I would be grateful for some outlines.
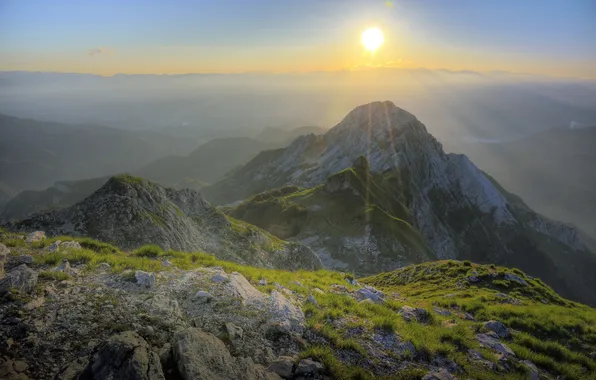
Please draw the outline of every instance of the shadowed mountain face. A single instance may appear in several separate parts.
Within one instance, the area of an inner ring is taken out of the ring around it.
[[[465,151],[478,166],[489,173],[507,189],[521,196],[531,208],[552,218],[575,224],[594,238],[596,234],[596,169],[596,126],[578,129],[555,129],[530,136],[520,140],[490,144],[472,143],[462,146],[460,150]]]
[[[16,191],[45,188],[60,180],[71,180],[97,177],[136,169],[158,158],[174,152],[186,152],[192,149],[192,142],[153,132],[134,132],[105,127],[86,125],[73,125],[14,118],[0,114],[0,182]]]
[[[364,155],[368,160],[372,174],[390,176],[413,225],[421,235],[425,243],[437,258],[455,258],[520,267],[533,275],[539,276],[563,294],[590,303],[596,303],[596,281],[588,268],[596,266],[596,256],[588,251],[575,229],[536,214],[517,197],[504,190],[499,184],[476,167],[466,156],[444,153],[442,147],[427,131],[414,115],[394,106],[391,102],[378,102],[355,108],[342,122],[321,136],[309,135],[297,139],[288,148],[264,152],[243,167],[231,173],[221,181],[204,189],[203,193],[207,199],[219,204],[231,203],[269,189],[291,185],[312,189],[327,182],[330,176],[352,166],[359,155]],[[343,248],[339,246],[331,255],[340,256]],[[325,204],[311,204],[310,207],[320,206],[325,213]]]
[[[68,208],[35,215],[29,219],[13,223],[8,227],[18,230],[42,230],[51,235],[65,235],[88,236],[112,243],[127,249],[133,249],[146,244],[155,244],[167,249],[190,251],[203,251],[215,254],[220,258],[257,266],[294,269],[305,268],[316,269],[321,267],[321,263],[311,250],[299,244],[285,242],[251,225],[228,218],[205,200],[196,191],[167,189],[146,180],[126,175],[109,178],[107,183],[86,199]]]

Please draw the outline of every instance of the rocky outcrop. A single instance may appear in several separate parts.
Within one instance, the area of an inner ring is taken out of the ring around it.
[[[104,186],[81,202],[65,209],[35,215],[29,219],[11,224],[11,228],[26,231],[40,229],[51,235],[63,235],[88,236],[112,243],[124,249],[133,249],[146,244],[156,244],[167,250],[200,251],[216,254],[220,258],[260,266],[293,269],[314,269],[322,267],[320,261],[310,249],[297,243],[288,243],[272,237],[256,227],[240,222],[230,222],[227,217],[206,201],[196,191],[167,189],[148,181],[126,175],[111,177]],[[63,249],[78,249],[77,242],[62,242],[53,247],[54,252]],[[42,232],[37,231],[28,237],[28,241],[43,239]]]
[[[26,293],[28,293],[32,291],[37,283],[38,277],[38,273],[30,268],[25,264],[21,264],[6,274],[4,278],[0,279],[0,294],[4,294],[12,289]]]
[[[127,331],[112,337],[106,342],[99,346],[97,351],[93,356],[81,374],[77,379],[120,379],[143,380],[165,380],[158,354],[152,351],[145,340],[137,334],[133,332]]]

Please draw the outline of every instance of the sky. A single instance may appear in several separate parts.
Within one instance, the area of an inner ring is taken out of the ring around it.
[[[0,0],[0,70],[76,72],[112,75],[117,73],[160,74],[269,72],[302,72],[391,67],[485,71],[505,71],[574,78],[596,78],[596,0],[399,0],[388,1],[368,0],[161,0],[88,0],[76,2],[65,0]],[[375,53],[368,52],[361,44],[360,35],[368,27],[377,27],[384,32],[385,42]]]

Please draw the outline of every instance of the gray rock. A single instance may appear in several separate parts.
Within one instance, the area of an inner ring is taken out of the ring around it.
[[[199,290],[195,295],[195,300],[200,304],[206,303],[210,302],[213,298],[212,294],[209,294],[211,293],[205,291]]]
[[[271,363],[271,365],[267,368],[267,372],[275,373],[284,379],[291,379],[293,376],[294,359],[292,357],[282,356],[277,359]]]
[[[312,291],[314,293],[320,294],[324,294],[326,293],[322,290],[318,288],[313,288]]]
[[[283,330],[300,333],[303,332],[305,324],[305,317],[302,309],[294,304],[280,293],[274,290],[268,299],[268,307],[270,315],[270,322],[278,324]]]
[[[267,281],[264,279],[260,279],[259,281],[259,285],[264,286],[268,285],[267,284]]]
[[[463,319],[468,320],[475,321],[475,319],[473,315],[469,313],[465,312],[462,315],[462,317]]]
[[[314,298],[312,294],[309,294],[306,300],[307,302],[312,304],[316,306],[318,305],[318,303],[316,299]]]
[[[55,271],[58,271],[66,273],[70,272],[71,269],[69,261],[65,258],[62,261],[61,265],[56,268]]]
[[[421,379],[424,380],[455,380],[455,377],[449,373],[446,369],[440,369],[442,370],[429,372]]]
[[[222,273],[218,273],[213,276],[212,275],[211,281],[217,283],[229,282],[229,278]]]
[[[153,273],[137,270],[135,272],[135,278],[137,283],[141,285],[145,286],[148,288],[153,288],[155,285],[156,275]]]
[[[100,345],[97,351],[88,363],[80,377],[83,379],[120,379],[143,380],[165,380],[158,354],[151,351],[150,347],[144,339],[134,332],[128,331],[112,337]]]
[[[237,272],[232,272],[228,280],[227,276],[226,279],[227,282],[225,286],[228,292],[233,296],[241,299],[244,305],[260,305],[264,303],[264,294],[258,290],[243,276]]]
[[[372,287],[366,287],[356,290],[354,293],[354,297],[358,299],[359,300],[369,299],[376,303],[383,303],[384,301],[384,294],[380,291],[379,291]]]
[[[314,377],[318,375],[324,371],[324,365],[309,358],[306,359],[302,359],[298,364],[295,372],[296,376]]]
[[[510,332],[506,326],[502,323],[498,321],[492,320],[491,321],[485,322],[483,325],[485,328],[496,333],[500,338],[508,338],[511,336]]]
[[[302,287],[303,286],[302,283],[298,282],[300,281],[295,280],[294,283],[296,285]]]
[[[226,331],[227,335],[231,341],[240,340],[243,338],[244,332],[242,328],[230,322],[226,322],[224,326]]]
[[[25,264],[30,265],[34,262],[34,260],[33,256],[29,255],[21,255],[17,257],[17,262],[21,264]]]
[[[35,271],[29,268],[24,264],[22,264],[12,269],[4,278],[0,279],[0,294],[6,293],[11,288],[27,293],[31,292],[36,286],[38,278],[38,273]]]
[[[425,309],[419,308],[415,308],[408,306],[404,306],[398,311],[402,316],[404,320],[409,322],[411,321],[426,322],[428,319],[428,313]]]
[[[163,260],[162,262],[162,266],[165,267],[169,267],[173,265],[169,260]]]
[[[48,251],[53,252],[58,252],[60,249],[60,245],[61,241],[60,240],[56,240],[55,242],[51,244],[48,248]]]
[[[478,277],[473,275],[468,277],[468,281],[471,283],[478,283],[480,281]]]
[[[83,248],[82,247],[79,242],[75,241],[65,241],[60,243],[60,250],[80,250]]]
[[[504,276],[505,280],[516,282],[524,286],[527,286],[527,283],[524,279],[519,276],[512,273],[506,273]]]
[[[519,362],[524,365],[526,368],[529,378],[529,380],[539,380],[540,378],[538,369],[536,365],[530,361],[526,360],[523,360]]]
[[[27,243],[31,243],[40,241],[46,238],[46,236],[45,232],[41,231],[34,231],[36,232],[32,232],[27,235],[26,240]]]
[[[440,315],[445,316],[451,316],[452,314],[449,310],[443,309],[437,307],[433,307],[434,312]]]
[[[213,335],[195,328],[189,328],[175,334],[172,345],[174,359],[179,373],[183,380],[206,379],[220,380],[235,379],[257,380],[263,375],[250,359],[238,358],[232,357],[222,341]]]
[[[103,262],[104,263],[100,263],[99,268],[102,271],[110,271],[111,269],[111,268],[110,264]]]
[[[486,334],[477,334],[476,338],[482,346],[496,351],[502,354],[506,355],[515,356],[515,354],[506,344],[499,342],[496,333],[494,335]]]
[[[338,294],[350,293],[350,291],[343,285],[334,284],[330,286],[330,292]]]

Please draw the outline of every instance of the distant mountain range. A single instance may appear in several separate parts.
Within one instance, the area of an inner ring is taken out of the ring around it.
[[[0,184],[14,193],[24,190],[43,189],[60,180],[71,180],[91,178],[137,169],[160,157],[176,152],[188,152],[194,147],[191,142],[154,132],[134,132],[113,128],[90,125],[74,125],[15,118],[0,114]]]

